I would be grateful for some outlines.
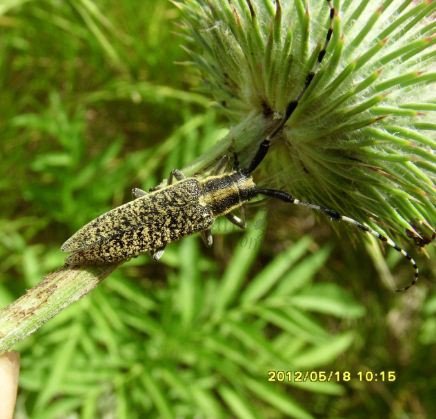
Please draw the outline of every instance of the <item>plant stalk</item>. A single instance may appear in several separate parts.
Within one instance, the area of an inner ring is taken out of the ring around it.
[[[13,303],[0,310],[0,354],[11,350],[15,344],[31,334],[69,305],[86,295],[104,280],[118,265],[109,265],[111,266],[78,268],[64,267],[47,275],[42,281]]]

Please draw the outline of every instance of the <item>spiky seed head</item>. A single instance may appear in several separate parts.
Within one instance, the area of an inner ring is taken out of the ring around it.
[[[435,118],[435,27],[432,20],[436,5],[433,1],[371,0],[360,2],[335,0],[330,3],[334,5],[333,33],[325,56],[309,88],[274,145],[271,154],[261,166],[259,179],[271,186],[286,189],[296,196],[333,208],[365,222],[393,230],[402,237],[422,238],[423,230],[428,237],[435,219],[434,186],[436,168],[434,124]],[[323,45],[329,26],[329,2],[316,0],[281,1],[277,0],[186,0],[177,4],[183,10],[185,33],[191,42],[191,57],[202,73],[202,90],[213,98],[234,125],[225,141],[242,155],[242,162],[249,160],[261,139],[281,116],[290,100],[298,97]]]

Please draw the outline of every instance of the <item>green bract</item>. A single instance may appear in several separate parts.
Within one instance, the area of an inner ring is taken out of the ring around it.
[[[430,226],[435,218],[434,202],[435,148],[434,124],[436,75],[434,71],[435,43],[435,25],[431,18],[436,9],[436,3],[430,1],[374,0],[359,2],[348,0],[332,2],[335,8],[334,32],[325,57],[319,68],[315,65],[317,56],[323,45],[329,25],[329,6],[327,1],[313,0],[276,1],[272,0],[198,1],[186,0],[178,5],[183,9],[186,36],[191,40],[191,57],[203,74],[202,90],[210,95],[234,125],[223,142],[228,148],[235,147],[244,163],[252,156],[259,142],[282,115],[288,102],[299,96],[309,71],[316,70],[315,78],[279,137],[274,140],[273,150],[261,169],[265,185],[286,189],[297,197],[333,208],[345,214],[394,231],[401,236],[413,235],[417,243],[432,236]]]

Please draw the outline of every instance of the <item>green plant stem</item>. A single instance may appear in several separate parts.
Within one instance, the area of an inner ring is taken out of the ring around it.
[[[243,159],[239,163],[247,163],[247,155],[250,159],[257,149],[258,145],[263,138],[265,134],[272,127],[271,122],[267,120],[260,114],[256,112],[252,112],[238,124],[231,129],[228,134],[212,147],[208,149],[194,161],[190,164],[182,169],[183,173],[187,176],[192,176],[203,171],[224,155],[228,155],[231,159],[233,153],[237,154],[239,159]]]
[[[11,350],[15,344],[31,334],[66,307],[83,297],[98,285],[115,269],[117,265],[100,267],[74,268],[65,267],[49,274],[38,284],[17,300],[0,311],[0,354]]]

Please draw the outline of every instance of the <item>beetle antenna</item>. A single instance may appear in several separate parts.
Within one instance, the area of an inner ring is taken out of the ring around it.
[[[343,221],[353,225],[365,232],[374,236],[381,241],[394,249],[405,257],[414,268],[414,278],[409,284],[404,287],[394,290],[397,292],[404,292],[417,283],[419,276],[419,269],[415,260],[402,248],[389,238],[382,235],[373,229],[349,217],[341,215],[341,214],[334,210],[326,208],[321,206],[296,199],[286,192],[272,189],[264,189],[256,188],[256,193],[282,200],[282,201],[296,205],[307,207],[323,213],[329,217],[334,221]]]
[[[322,47],[318,54],[317,59],[309,73],[306,76],[304,85],[298,96],[287,104],[285,112],[282,118],[277,125],[264,139],[261,143],[255,155],[247,169],[244,169],[242,172],[248,175],[254,171],[262,161],[268,152],[272,139],[281,131],[298,106],[302,98],[308,89],[317,73],[322,62],[326,54],[327,49],[333,34],[333,23],[336,12],[331,0],[327,0],[330,12],[329,13],[329,27]]]

